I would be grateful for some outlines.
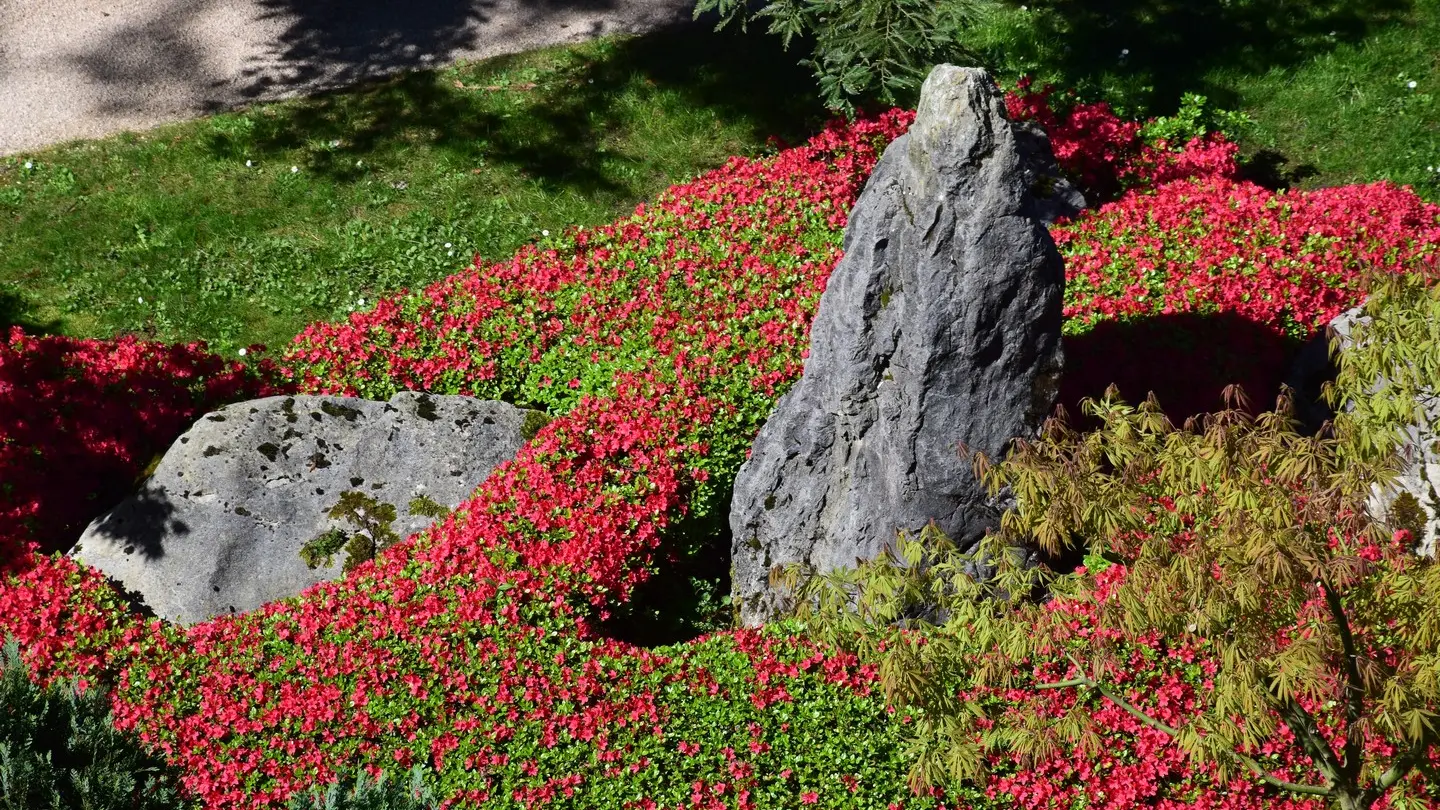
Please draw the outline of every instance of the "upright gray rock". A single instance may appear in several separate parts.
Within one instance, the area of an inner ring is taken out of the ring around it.
[[[730,518],[733,535],[733,589],[743,623],[754,626],[786,609],[787,597],[767,584],[771,567],[801,561],[822,572],[874,557],[903,530],[917,532],[932,520],[964,551],[999,524],[1003,498],[991,502],[957,448],[961,441],[999,461],[1014,438],[1034,438],[1056,399],[1061,368],[1063,265],[1030,187],[1036,172],[1026,165],[997,87],[985,71],[941,65],[925,81],[912,128],[887,148],[853,209],[844,238],[844,255],[829,279],[812,328],[810,351],[801,380],[777,404],[737,476]]]
[[[348,553],[340,550],[329,565],[310,569],[299,554],[306,542],[333,529],[359,534],[359,527],[326,514],[349,489],[396,508],[391,530],[402,539],[431,525],[436,517],[409,513],[410,500],[421,495],[451,510],[468,497],[498,464],[514,457],[525,442],[527,411],[499,402],[405,391],[386,402],[327,396],[277,396],[232,404],[202,417],[173,444],[137,493],[91,523],[69,555],[107,575],[132,598],[161,618],[188,626],[224,613],[241,613],[299,593],[315,583],[339,578]]]
[[[1440,527],[1440,494],[1436,491],[1440,480],[1440,397],[1435,396],[1434,386],[1423,386],[1417,399],[1425,418],[1397,427],[1405,437],[1397,452],[1404,461],[1397,479],[1385,489],[1373,483],[1365,510],[1373,521],[1387,522],[1392,507],[1402,492],[1409,493],[1417,501],[1425,520],[1420,536],[1416,537],[1418,554],[1435,558]],[[1350,333],[1356,323],[1370,324],[1372,319],[1365,314],[1363,304],[1339,314],[1330,321],[1325,332],[1316,336],[1302,348],[1290,366],[1285,382],[1295,391],[1295,415],[1300,424],[1297,429],[1304,435],[1315,436],[1325,420],[1333,420],[1336,413],[1319,394],[1324,381],[1334,382],[1339,366],[1330,358],[1329,347],[1332,337],[1339,342],[1339,352],[1348,351],[1356,344]],[[1385,376],[1380,373],[1367,390],[1372,394],[1387,383]],[[1345,412],[1353,411],[1355,402],[1347,399],[1341,405]]]

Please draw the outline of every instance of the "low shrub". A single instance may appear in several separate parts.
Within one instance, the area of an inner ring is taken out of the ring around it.
[[[179,798],[178,773],[163,760],[143,751],[131,735],[117,731],[112,725],[106,694],[97,688],[84,689],[74,682],[39,688],[31,680],[14,638],[7,638],[0,652],[0,810],[178,810],[195,806]]]

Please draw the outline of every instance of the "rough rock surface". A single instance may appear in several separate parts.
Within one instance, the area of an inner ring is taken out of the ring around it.
[[[888,146],[853,209],[844,238],[844,255],[827,282],[812,329],[810,351],[801,380],[776,405],[737,476],[732,504],[733,592],[742,622],[753,627],[787,609],[787,596],[767,583],[771,567],[801,561],[822,572],[874,557],[903,530],[917,532],[932,520],[964,551],[997,526],[1007,492],[992,502],[957,448],[961,441],[999,461],[1014,438],[1034,438],[1055,401],[1061,370],[1063,266],[1031,189],[1033,178],[996,86],[985,71],[941,65],[925,80],[912,129]]]
[[[1440,401],[1432,387],[1423,387],[1419,402],[1425,413],[1424,421],[1410,424],[1404,427],[1406,438],[1399,451],[1408,461],[1395,482],[1385,490],[1373,483],[1366,509],[1372,520],[1385,520],[1401,491],[1408,492],[1417,500],[1426,518],[1422,536],[1417,537],[1419,554],[1435,557],[1440,524],[1440,498],[1436,485],[1440,480]],[[1328,325],[1326,333],[1318,335],[1303,347],[1289,368],[1286,383],[1295,390],[1295,414],[1301,424],[1298,429],[1305,435],[1314,437],[1325,420],[1334,418],[1335,412],[1320,396],[1322,383],[1335,380],[1339,368],[1329,356],[1329,334],[1337,336],[1342,353],[1355,345],[1350,333],[1355,322],[1369,324],[1372,320],[1363,314],[1363,304],[1337,315]],[[1368,390],[1374,392],[1387,382],[1380,374]],[[1353,410],[1353,402],[1349,400],[1341,404],[1346,412]]]
[[[312,584],[341,577],[346,552],[337,552],[330,565],[309,569],[298,552],[307,541],[333,528],[360,531],[353,523],[327,515],[345,490],[357,490],[396,509],[392,530],[402,539],[429,526],[436,518],[410,514],[408,504],[420,494],[450,509],[466,499],[497,465],[514,457],[526,440],[521,436],[528,412],[500,402],[405,391],[386,402],[327,396],[277,396],[231,404],[202,417],[172,445],[139,491],[91,523],[69,555],[105,574],[155,616],[188,626],[224,613],[245,613],[275,600],[297,595]]]

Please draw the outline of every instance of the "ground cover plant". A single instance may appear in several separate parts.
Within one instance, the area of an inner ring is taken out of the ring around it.
[[[648,650],[607,636],[606,627],[670,561],[700,554],[726,505],[728,485],[772,402],[800,374],[808,325],[835,260],[847,212],[881,149],[908,125],[911,114],[899,110],[839,126],[765,160],[737,158],[605,227],[576,229],[414,291],[401,289],[339,323],[312,324],[275,360],[202,364],[204,347],[161,347],[127,338],[109,343],[11,333],[0,364],[8,398],[33,397],[5,413],[4,480],[10,483],[1,535],[15,546],[3,585],[0,632],[16,636],[38,681],[72,676],[110,688],[114,723],[181,770],[184,789],[211,807],[274,807],[361,764],[371,775],[424,765],[426,784],[451,806],[700,807],[833,807],[1046,806],[1055,791],[997,793],[994,785],[946,784],[915,795],[906,787],[905,741],[916,717],[884,703],[876,663],[802,636],[795,627],[716,631],[685,643]],[[450,516],[333,581],[244,616],[220,618],[187,630],[134,618],[103,579],[60,557],[24,553],[64,544],[73,514],[55,515],[65,489],[120,491],[186,422],[221,403],[271,393],[340,393],[384,399],[401,387],[496,398],[546,410],[556,418]],[[1269,192],[1232,179],[1221,142],[1209,137],[1160,148],[1104,108],[1079,105],[1056,113],[1057,148],[1067,168],[1122,197],[1054,231],[1075,263],[1108,249],[1120,275],[1077,297],[1067,291],[1065,353],[1087,370],[1065,379],[1086,395],[1105,390],[1114,367],[1156,368],[1167,355],[1122,355],[1101,369],[1096,351],[1127,343],[1155,353],[1161,344],[1091,338],[1105,329],[1199,334],[1212,353],[1193,370],[1192,397],[1165,403],[1180,414],[1213,410],[1229,373],[1263,341],[1284,342],[1288,325],[1271,309],[1237,312],[1236,282],[1218,268],[1269,267],[1279,254],[1266,239],[1295,237],[1323,195]],[[1309,290],[1328,282],[1342,293],[1290,318],[1311,328],[1358,301],[1348,283],[1361,256],[1381,256],[1387,271],[1401,273],[1440,250],[1440,211],[1382,183],[1337,191],[1330,218],[1351,235],[1271,272]],[[1084,800],[1249,807],[1289,806],[1270,789],[1185,767],[1176,752],[1115,722],[1113,758],[1135,776],[1128,794],[1080,758],[1059,756],[1053,768]],[[1218,237],[1194,240],[1194,217],[1146,218],[1143,202],[1185,201],[1205,182],[1237,198],[1266,193],[1259,238]],[[1198,244],[1216,271],[1202,297],[1165,302],[1125,278],[1140,261],[1185,282]],[[54,450],[69,451],[65,475],[11,476]],[[1105,239],[1146,227],[1140,260]],[[1040,118],[1052,111],[1025,87],[1011,104]],[[117,400],[132,375],[150,387],[150,395]],[[1065,132],[1111,134],[1080,150]],[[94,405],[58,415],[59,396]],[[1151,309],[1118,311],[1144,293]],[[1071,127],[1078,114],[1105,126]],[[1149,187],[1146,172],[1170,181]]]

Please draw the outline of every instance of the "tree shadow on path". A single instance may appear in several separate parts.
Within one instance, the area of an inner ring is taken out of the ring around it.
[[[266,159],[316,143],[343,143],[334,150],[312,150],[305,169],[339,182],[357,182],[366,176],[357,159],[372,167],[390,162],[388,156],[418,145],[435,150],[436,158],[460,164],[513,168],[551,192],[566,190],[588,196],[636,197],[641,193],[603,167],[620,157],[605,145],[611,134],[635,125],[635,102],[657,93],[678,94],[686,107],[731,124],[741,121],[754,141],[773,135],[787,142],[801,142],[818,131],[828,116],[812,91],[809,74],[773,41],[728,31],[716,34],[702,22],[658,31],[615,43],[602,58],[576,60],[534,83],[501,88],[492,85],[527,59],[521,55],[499,56],[465,69],[464,82],[443,81],[434,70],[408,72],[341,92],[328,93],[278,109],[274,117],[261,117],[242,143],[226,135],[214,136],[214,150]],[[509,92],[511,101],[502,103],[492,98],[493,92]]]

